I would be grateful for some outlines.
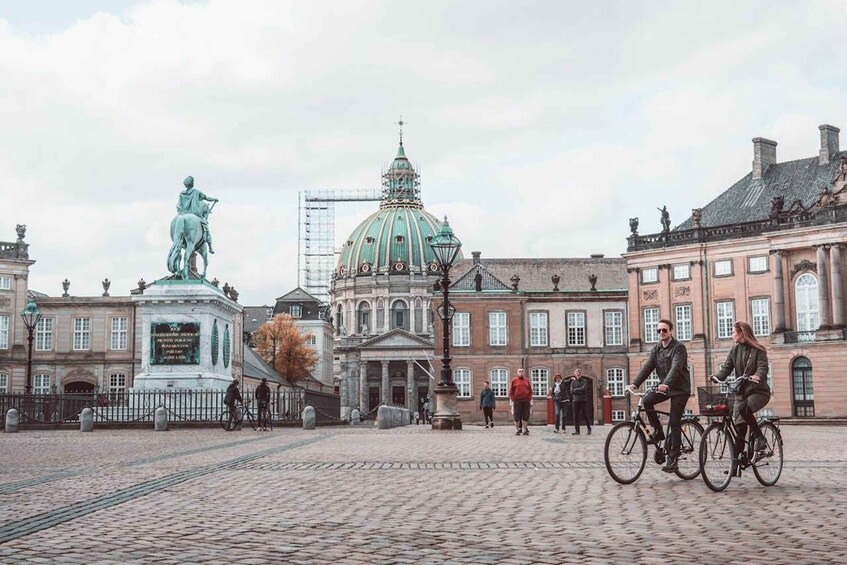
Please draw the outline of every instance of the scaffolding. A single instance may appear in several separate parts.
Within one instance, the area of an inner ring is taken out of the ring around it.
[[[298,196],[298,282],[300,287],[323,302],[328,303],[332,276],[335,268],[336,257],[335,240],[335,202],[346,202],[381,201],[383,196],[383,190],[363,189],[327,189],[299,191]]]

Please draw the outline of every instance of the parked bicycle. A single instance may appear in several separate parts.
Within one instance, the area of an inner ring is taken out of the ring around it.
[[[645,468],[648,450],[649,427],[645,415],[648,411],[643,406],[643,398],[647,393],[655,391],[655,387],[650,387],[643,393],[632,393],[639,397],[637,409],[633,411],[630,421],[618,423],[612,428],[606,438],[604,452],[605,465],[611,477],[620,484],[631,484],[639,478]],[[678,462],[679,467],[674,473],[683,480],[692,480],[699,475],[698,451],[703,430],[697,416],[687,415],[682,417],[681,426],[680,450]],[[657,465],[663,465],[667,459],[666,446],[658,443],[652,458]],[[668,412],[654,410],[657,414],[668,416]],[[627,403],[631,393],[627,391]],[[665,437],[670,437],[669,429]]]
[[[272,431],[272,416],[269,403],[259,403],[258,412],[258,416],[257,420],[258,426],[262,431]]]
[[[702,437],[699,449],[699,465],[704,482],[712,491],[719,492],[725,490],[734,476],[741,476],[741,471],[752,467],[754,475],[763,486],[774,486],[778,480],[783,468],[783,443],[779,427],[779,417],[763,416],[758,419],[758,424],[766,443],[763,449],[756,450],[754,443],[745,438],[744,456],[739,459],[736,453],[735,442],[738,435],[733,419],[733,411],[735,395],[734,391],[725,387],[698,387],[698,399],[701,415],[720,418],[709,425]],[[746,375],[736,378],[736,384],[748,379]],[[711,382],[720,382],[713,378]]]
[[[222,428],[227,431],[232,431],[237,429],[242,425],[245,419],[254,431],[257,429],[256,420],[249,406],[249,403],[237,402],[236,403],[234,416],[229,409],[225,407],[219,418],[219,421]]]

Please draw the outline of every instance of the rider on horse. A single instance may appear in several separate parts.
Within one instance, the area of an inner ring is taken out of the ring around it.
[[[180,193],[177,205],[177,212],[180,214],[193,214],[200,218],[203,229],[203,234],[208,247],[209,253],[214,254],[211,237],[208,224],[208,216],[210,209],[203,201],[218,202],[218,199],[210,197],[206,195],[194,187],[194,180],[192,176],[188,176],[184,181],[185,190]]]

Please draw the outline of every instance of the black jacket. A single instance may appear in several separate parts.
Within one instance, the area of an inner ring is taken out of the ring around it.
[[[270,398],[270,387],[266,383],[262,383],[257,386],[255,392],[255,396],[258,401],[265,402],[269,402]]]
[[[740,392],[743,397],[755,392],[770,394],[771,392],[767,383],[767,378],[769,366],[766,352],[741,343],[734,345],[728,354],[727,359],[720,371],[716,375],[719,380],[724,381],[734,369],[736,376],[746,375],[750,376],[757,375],[760,379],[759,384],[751,381],[744,383]]]
[[[570,394],[573,402],[587,401],[588,385],[586,377],[582,377],[578,379],[574,378],[570,384]]]
[[[242,397],[240,391],[236,382],[232,382],[227,388],[225,397],[224,402],[226,404],[232,404],[236,401],[242,401]]]
[[[490,388],[483,388],[480,397],[480,408],[487,407],[496,408],[496,403],[494,391]]]
[[[691,395],[691,381],[687,363],[687,350],[684,344],[673,338],[665,348],[661,343],[653,347],[648,359],[641,368],[633,384],[636,387],[640,386],[651,374],[655,370],[662,384],[668,385],[667,396]]]

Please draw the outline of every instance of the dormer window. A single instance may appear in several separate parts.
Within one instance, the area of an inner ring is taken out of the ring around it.
[[[398,244],[402,244],[404,241],[404,237],[401,235],[397,235],[395,238],[395,242]]]
[[[302,316],[302,306],[298,304],[299,305],[291,305],[290,308],[290,315],[294,318],[301,318]]]
[[[366,243],[370,245],[374,243],[374,238],[370,236],[368,236],[365,241],[366,241]]]
[[[271,308],[267,308],[266,311],[266,318],[267,320],[271,320],[273,317],[273,309]]]

